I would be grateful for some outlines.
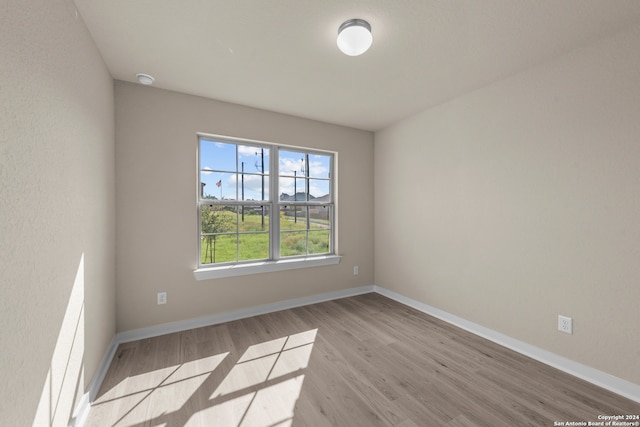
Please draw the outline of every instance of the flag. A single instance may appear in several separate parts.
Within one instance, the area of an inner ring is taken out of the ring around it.
[[[217,187],[221,187],[222,183],[222,182],[220,179],[216,184]]]

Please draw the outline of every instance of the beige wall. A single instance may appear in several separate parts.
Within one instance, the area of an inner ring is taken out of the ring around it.
[[[361,131],[197,97],[118,81],[116,87],[117,286],[118,331],[123,331],[232,311],[264,304],[359,286],[373,284],[373,133]],[[338,151],[339,208],[338,215],[339,253],[344,256],[338,265],[196,282],[192,273],[197,264],[196,170],[197,132],[202,132]],[[156,305],[156,294],[161,291],[168,292],[168,304]],[[360,275],[353,276],[353,265],[360,265]]]
[[[376,234],[375,283],[487,327],[640,385],[640,285],[640,28],[635,28],[574,51],[546,64],[421,113],[375,135]],[[574,317],[574,335],[567,335],[556,331],[558,314]]]
[[[634,28],[413,117],[376,134],[375,154],[372,133],[116,81],[114,166],[114,85],[71,0],[6,0],[0,18],[0,268],[0,348],[5,349],[0,360],[0,425],[67,424],[74,403],[85,391],[116,330],[123,331],[251,307],[267,303],[370,284],[375,283],[517,338],[628,380],[640,384],[639,288],[640,195],[640,65],[637,53],[640,42],[640,28]],[[197,282],[192,275],[196,261],[195,169],[196,131],[338,151],[340,265]],[[556,332],[556,314],[573,316],[575,332],[570,336]],[[168,304],[160,307],[154,302],[158,291],[168,291]],[[374,153],[375,157],[375,259],[374,252]],[[352,276],[353,265],[360,265],[360,276]],[[117,260],[114,254],[117,219]]]
[[[0,426],[67,425],[74,402],[84,394],[115,332],[114,177],[114,117],[113,82],[72,2],[67,0],[4,0],[0,17],[0,328]]]

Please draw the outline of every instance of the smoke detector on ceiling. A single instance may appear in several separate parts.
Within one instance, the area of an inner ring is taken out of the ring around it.
[[[140,83],[144,85],[152,85],[156,79],[150,75],[142,73],[137,73],[136,76],[139,82]]]

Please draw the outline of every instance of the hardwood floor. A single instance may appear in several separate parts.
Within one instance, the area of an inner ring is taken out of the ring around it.
[[[124,344],[119,347],[85,425],[90,426],[325,426],[452,426],[552,426],[568,422],[597,422],[599,415],[640,414],[639,404],[585,382],[377,294],[366,294]]]

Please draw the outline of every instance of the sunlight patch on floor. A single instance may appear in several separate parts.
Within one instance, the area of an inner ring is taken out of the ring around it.
[[[127,377],[101,395],[93,404],[94,415],[101,413],[112,419],[105,425],[116,426],[167,425],[198,426],[220,425],[225,426],[289,426],[293,421],[295,404],[301,392],[304,379],[304,369],[308,366],[317,332],[315,329],[253,345],[247,348],[235,364],[231,365],[228,352],[150,371]]]
[[[184,406],[186,401],[200,388],[203,383],[225,358],[229,353],[222,353],[217,355],[186,362],[182,364],[159,369],[126,378],[116,386],[105,393],[94,403],[94,407],[109,411],[115,409],[122,416],[115,425],[133,425],[142,424],[147,420],[160,418],[165,414],[178,411]]]
[[[192,427],[205,425],[215,420],[215,425],[226,426],[290,426],[293,420],[295,404],[300,394],[305,375],[299,375],[260,389],[256,391],[241,394],[237,397],[217,404],[194,415],[186,425]]]
[[[191,420],[197,425],[205,420],[214,420],[221,425],[238,426],[275,426],[286,426],[292,423],[295,404],[301,392],[304,377],[301,373],[308,365],[318,329],[314,329],[274,340],[250,346],[211,396],[211,400],[221,400],[211,407],[196,414]]]

